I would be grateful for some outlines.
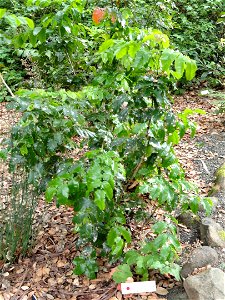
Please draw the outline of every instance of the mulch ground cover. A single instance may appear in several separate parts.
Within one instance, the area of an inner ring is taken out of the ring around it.
[[[123,299],[121,292],[117,289],[117,285],[111,279],[115,266],[111,266],[103,259],[99,260],[100,270],[96,280],[90,280],[81,276],[79,277],[73,274],[73,259],[79,252],[75,245],[77,237],[73,230],[74,227],[72,223],[73,211],[67,208],[62,206],[58,208],[53,204],[48,204],[41,198],[37,206],[35,214],[34,223],[35,239],[32,247],[25,258],[20,257],[12,264],[7,264],[0,260],[0,300],[22,300],[31,299],[33,294],[38,300],[46,299],[91,300],[119,300]],[[213,171],[224,159],[222,153],[220,156],[214,148],[203,149],[202,142],[207,143],[207,137],[210,143],[213,143],[212,136],[216,134],[218,137],[222,136],[225,130],[224,121],[224,115],[215,113],[216,109],[211,98],[201,96],[196,91],[188,92],[184,95],[175,97],[174,110],[178,112],[186,108],[200,108],[208,112],[204,115],[196,115],[191,117],[194,121],[198,122],[198,129],[194,139],[190,139],[188,133],[176,148],[176,152],[182,165],[186,172],[187,179],[193,181],[198,185],[201,195],[207,195],[213,183]],[[156,280],[157,284],[157,293],[141,295],[136,295],[127,299],[167,299],[169,291],[182,283],[175,281],[173,277],[167,276],[162,276],[155,271],[151,273],[151,279]],[[5,103],[0,103],[0,139],[4,138],[12,124],[13,117],[5,108]],[[145,237],[151,224],[143,224],[142,226],[132,223],[133,235],[137,237],[137,242]],[[186,242],[182,243],[182,247],[193,247],[200,242],[196,240],[190,243]],[[157,211],[159,220],[163,215],[163,211]],[[183,232],[188,234],[188,229],[184,228]],[[0,197],[0,201],[4,202],[4,197]],[[208,163],[210,159],[212,162],[209,167]],[[4,213],[3,208],[0,213]],[[203,173],[208,176],[202,176]]]

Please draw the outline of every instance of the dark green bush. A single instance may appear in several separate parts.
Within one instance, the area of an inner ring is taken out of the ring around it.
[[[14,46],[18,50],[24,49],[37,63],[41,71],[41,76],[48,90],[40,89],[18,91],[13,102],[13,108],[21,112],[22,117],[12,130],[7,149],[10,156],[10,165],[13,171],[22,165],[28,173],[29,183],[47,190],[45,194],[48,201],[56,200],[57,205],[72,206],[75,213],[74,217],[75,229],[79,236],[77,243],[80,254],[74,261],[76,275],[84,274],[93,279],[96,275],[99,257],[105,256],[112,262],[124,259],[124,263],[120,268],[123,274],[113,276],[116,281],[124,281],[131,273],[131,269],[141,279],[148,279],[149,270],[157,269],[162,273],[170,273],[179,279],[179,267],[175,263],[180,247],[176,234],[175,220],[171,214],[175,208],[197,212],[201,199],[194,184],[188,182],[175,154],[173,146],[178,144],[188,130],[194,136],[196,125],[187,118],[193,113],[204,113],[200,110],[194,111],[187,109],[176,115],[172,109],[169,88],[175,81],[185,77],[187,81],[193,79],[197,69],[194,61],[171,47],[168,36],[157,29],[143,28],[149,24],[140,22],[141,12],[136,20],[126,2],[116,3],[116,7],[108,8],[103,20],[96,25],[91,21],[92,5],[88,9],[83,1],[54,1],[28,0],[29,11],[33,9],[36,23],[27,18],[7,15],[3,16],[5,20],[20,33],[16,36],[8,36]],[[128,226],[135,216],[148,221],[154,235],[146,238],[141,246],[131,251],[126,250],[132,242],[132,233]],[[163,208],[166,216],[163,221],[158,222],[153,212],[148,212],[147,208],[155,205],[155,210]],[[209,203],[207,199],[202,204],[209,211]],[[116,14],[114,22],[110,17],[112,12]]]
[[[225,11],[225,4],[224,0],[218,0],[214,1],[208,0],[176,0],[175,2],[177,7],[176,11],[173,15],[173,23],[174,27],[171,33],[171,39],[174,44],[174,46],[191,57],[196,60],[198,67],[197,80],[208,80],[213,85],[221,85],[223,81],[222,79],[225,75],[225,69],[224,65],[225,59],[225,48],[220,46],[220,41],[224,34],[224,26],[222,23],[218,23],[218,19],[222,11]]]

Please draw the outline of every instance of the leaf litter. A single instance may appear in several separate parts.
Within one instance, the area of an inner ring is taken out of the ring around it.
[[[62,300],[60,299],[81,300],[120,300],[125,299],[117,289],[117,285],[111,279],[115,266],[110,266],[105,260],[100,261],[100,270],[96,280],[89,280],[82,276],[73,275],[73,265],[72,261],[78,252],[75,246],[77,235],[74,233],[72,220],[73,216],[73,211],[63,206],[58,208],[53,204],[48,204],[42,199],[40,199],[35,214],[34,225],[36,233],[35,243],[25,258],[19,257],[15,263],[11,264],[7,264],[0,260],[0,300],[22,300],[31,299],[33,294],[38,300],[49,299]],[[220,135],[224,130],[224,116],[215,113],[215,106],[207,97],[199,96],[197,92],[193,91],[181,96],[175,97],[175,101],[173,107],[175,111],[180,112],[188,107],[192,109],[197,108],[204,109],[207,113],[204,115],[196,115],[191,117],[193,121],[198,122],[198,128],[196,136],[193,140],[186,134],[180,144],[174,148],[185,171],[187,179],[195,182],[200,189],[202,195],[207,195],[213,180],[213,176],[207,165],[207,160],[210,159],[217,161],[223,159],[215,152],[208,150],[202,152],[201,143],[206,142],[208,136],[215,134]],[[155,270],[150,273],[151,280],[156,280],[157,284],[157,292],[146,295],[125,296],[128,299],[143,299],[147,300],[166,299],[170,290],[180,286],[182,284],[174,280],[173,276],[162,276]],[[13,118],[6,109],[4,103],[0,103],[0,126],[1,140],[7,133]],[[151,224],[143,226],[131,221],[130,226],[133,233],[132,235],[136,237],[135,243],[139,244],[140,241],[145,239],[146,235],[151,234]],[[162,219],[164,214],[163,210],[157,208],[157,204],[153,207],[148,203],[150,211],[154,211],[154,213],[158,219]],[[196,241],[194,245],[182,244],[182,249],[186,248],[190,251],[193,247],[197,247],[199,241]],[[202,172],[210,173],[210,180],[206,180],[201,176]],[[184,227],[182,232],[191,233],[188,229]],[[10,182],[6,182],[5,187],[7,188]],[[195,166],[197,161],[198,167]]]

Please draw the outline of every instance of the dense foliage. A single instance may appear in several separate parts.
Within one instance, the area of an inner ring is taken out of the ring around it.
[[[155,1],[144,1],[140,0],[132,1],[111,1],[109,6],[108,1],[84,1],[79,9],[70,10],[67,1],[4,1],[0,0],[0,7],[7,10],[7,15],[0,20],[0,38],[1,42],[0,59],[0,69],[13,91],[22,86],[28,88],[32,87],[41,88],[51,87],[62,88],[79,89],[83,84],[87,84],[93,77],[93,67],[86,63],[92,60],[92,54],[89,49],[97,50],[100,41],[104,38],[104,30],[96,41],[94,31],[87,40],[88,29],[93,25],[91,17],[94,7],[106,7],[111,12],[107,15],[117,15],[117,20],[109,30],[115,30],[118,25],[123,26],[123,19],[127,22],[129,26],[144,28],[152,27],[160,30],[170,36],[174,48],[179,50],[196,60],[198,66],[197,81],[201,82],[207,80],[211,85],[222,86],[224,78],[224,61],[225,49],[221,43],[224,36],[224,23],[219,20],[221,12],[225,10],[224,0],[210,1],[162,0],[159,4]],[[21,34],[26,22],[21,16],[25,16],[35,21],[35,30],[28,44],[28,35],[27,31],[16,37],[19,31]],[[7,93],[3,86],[0,96],[2,100],[6,97]],[[9,36],[13,37],[14,43],[10,42]],[[98,27],[102,28],[102,21]],[[108,23],[112,20],[108,17]]]
[[[195,186],[185,180],[185,175],[177,159],[173,148],[188,131],[194,136],[196,126],[188,118],[191,113],[204,113],[200,110],[192,111],[188,109],[177,115],[173,112],[170,90],[179,79],[193,80],[197,69],[195,61],[171,47],[168,36],[159,29],[148,28],[149,24],[168,31],[171,25],[169,16],[173,4],[168,0],[154,13],[161,14],[160,24],[152,22],[155,18],[141,21],[142,9],[134,17],[134,3],[115,1],[111,7],[95,8],[95,1],[28,0],[23,12],[17,5],[14,10],[0,9],[1,23],[0,28],[7,27],[6,31],[1,30],[1,39],[10,46],[14,53],[25,58],[35,74],[31,76],[31,89],[20,89],[11,103],[11,107],[21,112],[21,120],[12,128],[11,137],[7,142],[7,150],[10,157],[10,167],[14,172],[20,165],[26,169],[29,181],[40,191],[45,191],[46,201],[56,200],[57,205],[73,206],[75,229],[79,236],[77,246],[83,253],[74,259],[75,274],[84,274],[94,279],[98,268],[98,258],[105,255],[111,262],[124,261],[113,278],[118,282],[126,280],[133,272],[143,279],[148,279],[149,270],[157,269],[162,273],[170,273],[179,279],[179,267],[175,264],[180,250],[173,214],[175,208],[196,212],[201,201]],[[129,228],[129,219],[149,223],[151,235],[147,236],[144,244],[129,250],[132,244],[132,233]],[[149,207],[165,209],[165,218],[157,222],[154,210],[149,211]],[[204,199],[203,206],[209,211],[210,203],[208,199]],[[137,5],[142,5],[143,1],[137,1]]]
[[[207,80],[211,85],[220,87],[224,85],[225,70],[224,66],[225,60],[225,49],[221,44],[221,40],[224,36],[225,30],[224,25],[218,21],[221,12],[225,10],[225,2],[222,0],[213,1],[209,0],[204,1],[200,0],[177,0],[176,3],[177,12],[173,15],[173,25],[174,27],[171,33],[171,37],[175,46],[176,47],[183,52],[188,54],[191,58],[196,60],[198,67],[198,76],[197,80],[203,81]]]

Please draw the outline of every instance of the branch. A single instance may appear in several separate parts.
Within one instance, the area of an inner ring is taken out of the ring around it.
[[[0,78],[3,83],[7,89],[11,96],[11,97],[15,98],[15,96],[10,88],[5,81],[1,73],[0,74]]]
[[[67,50],[66,49],[66,54],[68,58],[72,71],[74,75],[75,77],[76,75],[76,73],[71,59],[69,54]]]
[[[142,166],[145,160],[145,152],[144,154],[141,158],[139,162],[135,168],[134,167],[133,173],[131,177],[131,179],[135,178],[136,175],[139,170]],[[148,140],[147,142],[147,146],[148,146],[150,142],[150,138],[149,140],[148,138],[150,127],[151,119],[150,121],[149,119],[148,124],[146,135],[146,139]]]

